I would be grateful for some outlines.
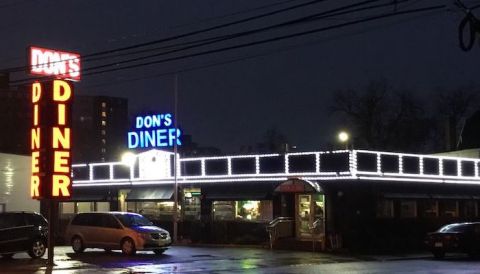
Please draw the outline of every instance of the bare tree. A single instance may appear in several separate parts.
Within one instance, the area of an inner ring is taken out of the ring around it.
[[[360,90],[343,90],[337,91],[334,95],[334,100],[332,108],[334,112],[339,113],[346,119],[347,125],[352,132],[356,148],[387,150],[398,150],[416,152],[420,152],[425,144],[428,137],[429,127],[429,122],[423,107],[423,101],[408,90],[396,91],[384,80],[370,82],[366,87]]]
[[[445,146],[438,148],[443,148],[447,150],[452,150],[457,148],[462,127],[466,118],[471,115],[474,110],[478,107],[479,99],[479,90],[470,85],[450,90],[436,90],[432,96],[432,97],[437,99],[434,102],[434,108],[435,112],[434,119],[438,125],[435,133],[436,137],[440,144],[445,144]]]

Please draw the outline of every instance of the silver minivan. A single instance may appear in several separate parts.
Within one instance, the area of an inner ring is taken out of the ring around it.
[[[89,213],[80,213],[74,216],[68,225],[65,233],[66,241],[71,243],[72,248],[76,254],[83,252],[85,248],[102,248],[108,251],[119,249],[126,255],[134,255],[137,250],[150,250],[157,254],[161,254],[171,245],[172,241],[169,232],[159,227],[153,225],[153,223],[143,216],[139,214],[127,212],[93,212]]]

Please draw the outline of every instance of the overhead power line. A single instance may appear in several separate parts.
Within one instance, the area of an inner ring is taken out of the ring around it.
[[[181,51],[211,44],[257,33],[264,32],[268,30],[299,24],[305,23],[322,19],[332,16],[336,16],[356,12],[374,9],[393,5],[391,2],[363,7],[368,4],[381,1],[382,0],[368,0],[361,2],[347,5],[331,9],[327,11],[295,19],[265,27],[217,37],[212,37],[204,39],[183,43],[183,45],[191,45],[180,48],[147,56],[137,57],[136,58],[119,61],[113,63],[101,65],[85,69],[82,72],[96,70],[112,66],[118,67],[119,65],[156,57]],[[175,48],[175,45],[169,45],[169,46],[158,48],[157,49]],[[25,78],[11,82],[16,83],[25,81]],[[398,3],[408,2],[412,0],[402,0]]]
[[[399,20],[393,23],[366,29],[345,35],[339,35],[325,39],[320,39],[290,46],[282,47],[278,49],[265,51],[265,52],[244,56],[223,61],[212,62],[207,64],[187,67],[179,69],[176,69],[139,77],[135,77],[124,79],[118,79],[114,81],[110,81],[101,83],[82,85],[82,88],[92,88],[116,85],[148,79],[156,78],[177,73],[182,73],[219,66],[232,63],[239,62],[261,57],[265,57],[270,55],[292,50],[299,47],[310,46],[342,38],[346,36],[356,35],[387,27],[414,20],[424,19],[428,16],[438,15],[438,12],[432,12],[426,15],[418,15],[412,18]]]
[[[322,2],[329,0],[311,0],[311,1],[283,8],[268,12],[229,22],[198,30],[192,31],[185,33],[151,41],[143,43],[139,43],[134,45],[96,52],[88,54],[82,56],[82,59],[85,61],[93,57],[115,53],[129,50],[153,45],[167,42],[183,38],[208,32],[215,30],[221,29],[240,24],[272,16],[278,14],[297,9],[313,5]],[[28,70],[31,66],[22,66],[18,67],[4,69],[1,71],[5,72],[13,72],[24,71]]]
[[[437,10],[445,8],[445,5],[438,5],[423,8],[413,9],[402,11],[393,12],[361,19],[326,27],[319,28],[307,31],[265,39],[263,40],[245,43],[233,46],[224,47],[219,49],[209,50],[197,53],[189,54],[182,56],[168,58],[161,60],[154,61],[117,68],[110,69],[96,72],[90,72],[83,75],[91,75],[122,70],[145,66],[162,63],[170,61],[188,58],[231,50],[241,48],[273,42],[320,32],[344,27],[352,25],[381,19],[389,17],[415,13],[429,11]]]
[[[390,17],[404,15],[437,10],[445,8],[445,5],[439,5],[427,7],[386,13],[348,22],[306,31],[285,35],[275,37],[247,43],[210,50],[190,54],[179,56],[132,65],[122,67],[87,73],[83,75],[93,75],[116,71],[129,69],[157,64],[177,60],[199,56],[222,52],[240,48],[249,47],[256,45],[268,43],[287,39],[306,35],[325,31],[344,27],[357,24],[364,23]],[[29,81],[32,79],[23,79],[23,81]]]
[[[375,2],[382,1],[380,0],[369,0],[344,6],[337,8],[331,9],[327,11],[291,20],[281,23],[277,23],[272,25],[251,30],[234,33],[221,36],[207,38],[174,45],[126,53],[121,55],[122,56],[166,49],[175,48],[173,50],[153,54],[134,58],[101,65],[84,69],[83,71],[87,71],[134,62],[160,56],[195,48],[220,42],[268,31],[270,30],[302,24],[323,19],[330,17],[336,16],[383,7],[392,6],[392,3],[387,3],[359,8],[351,10],[352,8]],[[412,0],[401,0],[398,2],[407,2]],[[177,48],[179,46],[185,46],[180,48]]]

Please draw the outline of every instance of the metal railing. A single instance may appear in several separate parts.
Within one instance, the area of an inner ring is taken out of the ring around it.
[[[277,217],[269,223],[266,227],[267,232],[269,233],[270,249],[273,249],[273,245],[276,240],[280,238],[289,237],[293,237],[293,231],[294,233],[293,225],[294,227],[294,222],[293,218],[289,217]]]
[[[324,240],[325,239],[316,237],[317,234],[318,236],[318,233],[316,233],[316,229],[319,227],[324,225],[324,219],[322,218],[317,218],[309,227],[312,238],[312,252],[316,251],[315,250],[315,242],[319,240],[322,242],[322,250],[323,248]]]

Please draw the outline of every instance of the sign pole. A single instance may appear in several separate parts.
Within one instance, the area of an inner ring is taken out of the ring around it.
[[[55,235],[55,208],[55,202],[52,198],[47,200],[48,214],[48,255],[47,266],[54,266],[54,257]]]
[[[48,216],[47,265],[50,269],[54,266],[55,228],[57,226],[58,200],[71,197],[72,188],[71,153],[71,117],[73,94],[73,85],[70,81],[80,81],[80,58],[79,54],[37,47],[29,47],[28,54],[29,65],[28,74],[52,77],[46,81],[35,81],[31,86],[32,120],[32,125],[30,137],[31,141],[31,164],[32,169],[30,183],[30,196],[34,199],[39,199],[47,208]]]

